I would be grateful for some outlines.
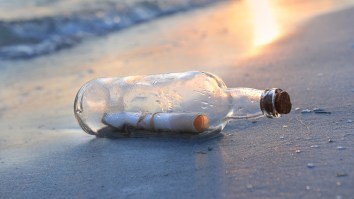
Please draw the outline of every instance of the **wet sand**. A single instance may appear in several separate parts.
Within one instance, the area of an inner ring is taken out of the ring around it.
[[[103,196],[107,198],[154,198],[158,197],[177,198],[323,198],[352,198],[354,181],[354,122],[354,80],[354,29],[351,24],[354,14],[354,9],[349,7],[334,11],[332,3],[316,5],[316,12],[311,9],[313,5],[299,4],[289,8],[277,4],[278,31],[267,45],[255,45],[252,18],[246,11],[248,5],[237,2],[227,2],[150,22],[101,38],[94,38],[68,50],[30,60],[0,61],[0,188],[1,198],[31,198],[44,197],[67,198],[82,198]],[[98,77],[185,71],[187,70],[201,70],[213,72],[223,78],[229,87],[251,87],[261,89],[279,86],[290,93],[294,108],[292,113],[276,120],[262,119],[254,123],[250,121],[232,121],[217,138],[202,140],[164,139],[98,139],[83,132],[77,124],[73,116],[73,101],[78,88],[88,80]],[[302,114],[295,110],[296,106],[302,109],[324,108],[332,114]],[[304,11],[299,17],[285,18],[300,9]],[[236,20],[244,17],[249,15],[249,20]]]

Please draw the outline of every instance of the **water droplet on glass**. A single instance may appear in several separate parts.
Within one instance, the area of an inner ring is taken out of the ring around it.
[[[317,145],[312,145],[309,147],[314,148],[319,148],[319,146]]]

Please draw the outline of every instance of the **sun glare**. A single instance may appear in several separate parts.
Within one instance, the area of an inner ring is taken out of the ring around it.
[[[271,5],[269,1],[270,0],[248,0],[248,5],[250,9],[252,17],[253,17],[254,31],[254,45],[256,46],[260,46],[265,45],[272,42],[273,41],[279,36],[279,28],[277,22],[274,17],[272,11]]]

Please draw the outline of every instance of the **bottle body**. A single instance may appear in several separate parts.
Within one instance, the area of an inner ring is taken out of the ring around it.
[[[75,115],[81,127],[89,134],[97,135],[101,129],[110,126],[119,129],[116,125],[112,125],[111,119],[105,117],[115,114],[120,116],[110,117],[116,120],[122,120],[122,113],[129,113],[129,118],[137,118],[136,121],[141,121],[140,115],[149,115],[153,117],[157,113],[162,114],[160,118],[174,114],[191,114],[202,115],[206,117],[208,123],[207,127],[203,126],[207,130],[215,131],[223,129],[229,119],[257,117],[262,116],[263,113],[260,107],[260,102],[263,92],[262,90],[243,88],[228,89],[222,80],[218,77],[210,73],[195,71],[191,72],[141,76],[134,76],[118,78],[104,78],[92,80],[84,85],[78,92],[75,101],[74,109]],[[124,121],[129,121],[132,119],[125,119]]]

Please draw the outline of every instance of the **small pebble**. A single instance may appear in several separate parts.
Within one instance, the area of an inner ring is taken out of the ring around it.
[[[284,139],[284,136],[281,136],[278,138],[283,139]]]
[[[319,148],[319,146],[317,145],[312,145],[309,147],[314,148]]]
[[[295,111],[297,111],[301,109],[302,108],[297,107],[296,109],[295,107]]]
[[[247,186],[248,189],[252,189],[253,187],[253,185],[249,184]]]
[[[312,111],[308,109],[305,109],[300,112],[303,114],[311,113]]]
[[[306,186],[306,190],[310,190],[312,188],[310,186]]]
[[[352,123],[354,121],[350,120],[347,120],[347,123]]]
[[[344,177],[349,175],[346,173],[337,173],[336,176],[339,177]]]
[[[214,149],[212,147],[208,147],[208,151],[212,151]]]
[[[347,149],[343,146],[337,146],[337,149],[340,150],[344,150]]]
[[[308,163],[307,166],[309,168],[314,168],[316,166],[312,163]]]
[[[283,128],[287,128],[288,126],[287,125],[283,125]]]
[[[297,150],[294,152],[298,153],[301,153],[301,150]]]
[[[337,187],[338,186],[341,186],[341,182],[337,181],[339,182],[336,182]]]
[[[328,143],[333,143],[334,141],[333,140],[329,138],[328,141]]]
[[[318,108],[314,108],[313,111],[314,113],[319,114],[331,114],[331,112],[327,111],[323,110],[325,109]]]

